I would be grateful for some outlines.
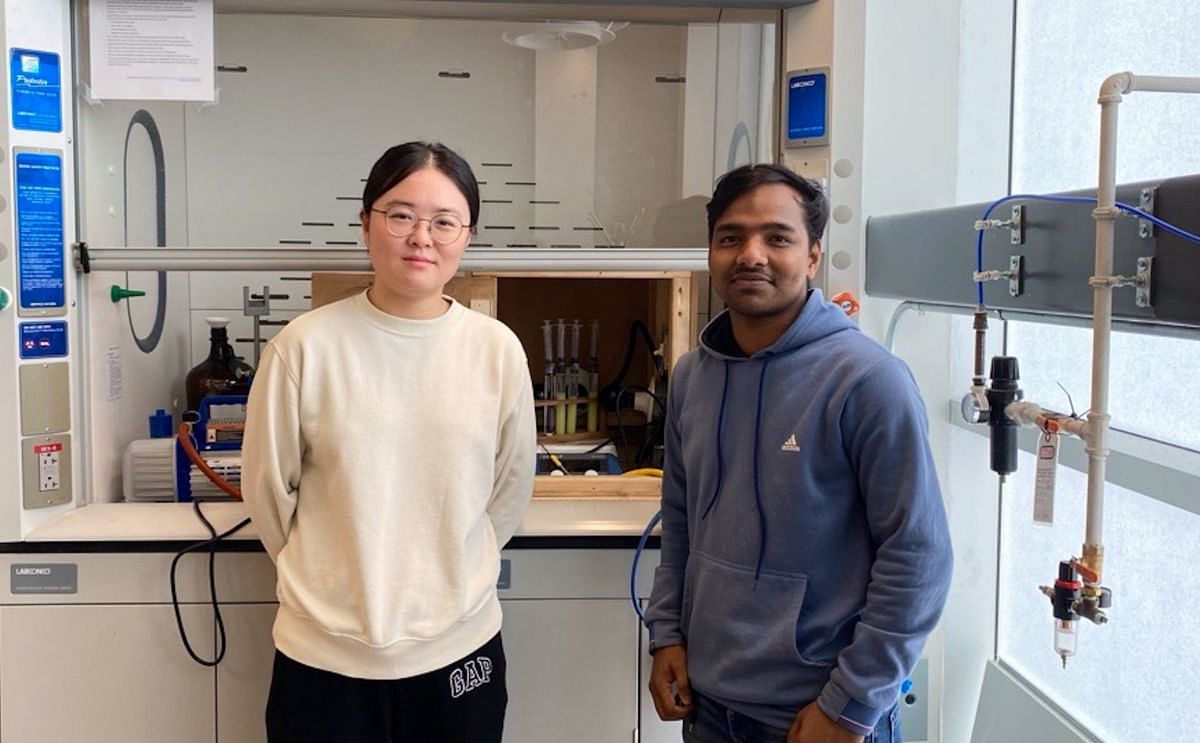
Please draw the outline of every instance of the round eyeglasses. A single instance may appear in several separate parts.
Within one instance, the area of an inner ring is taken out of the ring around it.
[[[457,240],[468,226],[453,214],[441,214],[428,218],[420,218],[412,210],[402,207],[395,207],[385,210],[371,208],[371,211],[383,214],[388,232],[398,238],[406,238],[416,229],[419,222],[428,222],[431,239],[436,245],[447,245]]]

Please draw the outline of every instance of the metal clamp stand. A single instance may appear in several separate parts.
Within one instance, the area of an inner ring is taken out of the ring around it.
[[[256,370],[259,366],[262,338],[260,324],[260,317],[270,313],[270,292],[268,286],[264,286],[260,296],[250,294],[250,287],[243,286],[243,314],[253,318],[253,365]]]

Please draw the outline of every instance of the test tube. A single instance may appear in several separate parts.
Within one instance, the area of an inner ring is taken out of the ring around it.
[[[598,428],[598,360],[599,320],[592,320],[590,330],[590,354],[588,364],[588,374],[587,432],[596,432]]]
[[[552,342],[552,325],[550,319],[545,319],[542,324],[545,357],[542,399],[549,400],[554,396],[555,372]],[[546,405],[542,407],[543,427],[543,434],[551,434],[555,432],[554,426],[555,420],[554,410],[552,406]]]
[[[555,383],[554,388],[556,400],[564,401],[555,405],[555,432],[559,434],[566,432],[566,406],[565,402],[567,395],[565,350],[566,340],[566,321],[560,317],[555,324],[557,343],[557,354],[555,358]]]
[[[576,433],[577,425],[578,403],[573,400],[578,397],[581,371],[579,355],[581,324],[580,320],[575,320],[570,324],[571,330],[571,349],[567,377],[567,397],[572,400],[566,407],[566,433]]]

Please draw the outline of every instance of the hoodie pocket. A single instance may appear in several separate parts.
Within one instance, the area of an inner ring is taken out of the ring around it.
[[[807,588],[807,577],[801,574],[785,574],[763,571],[756,581],[752,570],[730,565],[694,551],[690,556],[685,583],[683,614],[690,677],[697,688],[730,700],[744,699],[771,705],[795,705],[797,690],[823,683],[830,667],[825,664],[816,665],[800,656],[797,646],[797,627]]]

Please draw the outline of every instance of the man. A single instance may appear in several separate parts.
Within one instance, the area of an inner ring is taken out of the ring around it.
[[[650,686],[660,718],[685,720],[683,739],[695,743],[888,743],[899,740],[897,703],[900,685],[919,657],[925,639],[939,618],[948,590],[952,558],[945,515],[928,444],[925,408],[906,365],[860,332],[839,308],[807,285],[818,268],[829,205],[817,185],[780,166],[758,165],[735,169],[721,179],[708,206],[709,266],[712,283],[727,308],[703,330],[700,347],[680,359],[669,392],[663,491],[662,557],[647,614],[654,660]]]

